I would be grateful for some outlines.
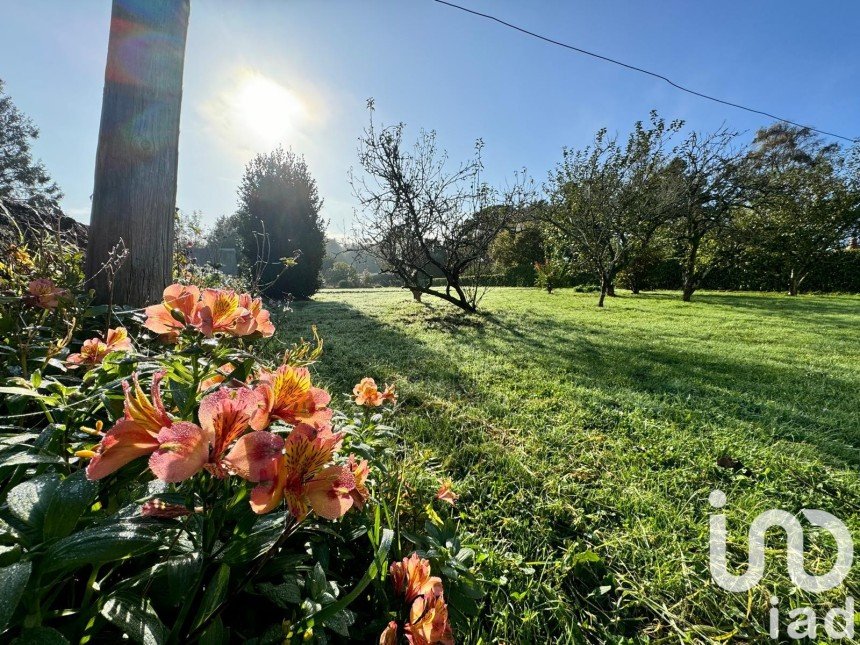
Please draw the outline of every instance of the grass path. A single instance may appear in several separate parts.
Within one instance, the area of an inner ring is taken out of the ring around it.
[[[308,335],[314,322],[327,345],[317,377],[335,392],[347,392],[362,375],[397,382],[404,406],[397,423],[411,447],[457,483],[462,524],[474,542],[492,553],[485,566],[493,583],[484,617],[460,631],[467,641],[562,642],[622,640],[626,637],[702,641],[732,635],[739,640],[764,640],[769,595],[781,596],[784,617],[792,605],[813,602],[820,608],[860,589],[860,577],[853,571],[846,586],[818,599],[792,595],[776,533],[765,581],[747,597],[715,588],[708,573],[708,495],[715,487],[727,492],[731,551],[740,563],[746,560],[746,531],[753,516],[768,508],[821,508],[843,518],[860,541],[860,298],[847,296],[807,297],[729,293],[702,293],[686,304],[674,292],[619,296],[597,310],[594,296],[563,290],[550,295],[531,289],[494,289],[484,298],[482,315],[465,316],[441,304],[413,302],[407,291],[323,291],[313,302],[297,303],[281,328],[284,341]],[[807,569],[828,568],[829,537],[810,533]]]

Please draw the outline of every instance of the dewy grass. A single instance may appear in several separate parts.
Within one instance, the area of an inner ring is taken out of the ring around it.
[[[860,298],[853,296],[798,296],[702,292],[686,304],[673,292],[611,298],[603,311],[595,307],[595,295],[562,290],[550,295],[534,289],[494,289],[484,298],[482,314],[466,315],[437,303],[417,304],[405,290],[324,291],[312,302],[296,304],[279,337],[292,342],[316,323],[325,341],[325,361],[319,364],[319,377],[334,393],[345,392],[364,375],[397,383],[404,409],[398,421],[405,441],[454,481],[463,530],[492,555],[481,566],[491,589],[483,617],[458,631],[466,642],[606,642],[645,638],[675,642],[722,640],[765,641],[770,596],[778,596],[782,617],[798,604],[828,608],[860,590],[856,566],[842,589],[812,597],[796,593],[785,572],[785,537],[775,530],[768,536],[768,567],[763,582],[747,594],[732,594],[714,585],[708,570],[708,493],[717,488],[728,494],[729,558],[736,572],[745,568],[749,521],[766,508],[820,508],[840,517],[860,541],[860,413]],[[811,572],[828,570],[835,552],[826,536],[807,527],[806,567]]]

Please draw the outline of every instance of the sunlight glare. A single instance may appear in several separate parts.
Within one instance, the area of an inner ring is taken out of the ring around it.
[[[232,107],[239,129],[246,132],[260,144],[273,145],[282,142],[285,137],[290,134],[304,114],[305,110],[302,102],[293,92],[271,79],[258,73],[249,73],[240,82],[233,98]]]

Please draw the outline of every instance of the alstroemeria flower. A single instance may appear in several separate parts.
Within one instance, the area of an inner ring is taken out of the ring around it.
[[[275,434],[266,431],[254,432],[242,436],[224,460],[237,474],[250,481],[260,483],[252,490],[251,506],[255,513],[268,513],[285,500],[290,512],[297,521],[302,521],[312,509],[318,515],[327,519],[336,519],[344,515],[354,503],[352,492],[355,487],[355,478],[348,467],[328,465],[342,441],[342,435],[331,431],[329,427],[317,428],[300,423],[290,433],[285,441]]]
[[[144,323],[145,327],[169,340],[174,340],[186,326],[198,326],[200,322],[199,303],[200,291],[197,287],[178,284],[173,284],[164,289],[162,303],[146,307],[145,311],[147,318]]]
[[[398,639],[397,641],[398,629],[396,621],[390,621],[379,637],[379,645],[397,645]]]
[[[431,575],[430,562],[414,553],[409,557],[404,559],[400,562],[393,562],[390,567],[390,573],[393,587],[396,593],[403,596],[407,604],[424,595],[430,593],[442,594],[443,590],[441,578]]]
[[[239,300],[239,306],[247,312],[237,319],[231,333],[236,336],[245,336],[254,334],[264,337],[270,337],[274,334],[275,328],[270,319],[270,313],[262,308],[262,300],[259,298],[253,298],[249,293],[243,293],[238,296]]]
[[[64,289],[58,288],[51,279],[44,278],[39,278],[29,282],[28,287],[28,302],[33,305],[44,309],[53,310],[58,306],[61,299],[67,296],[68,292]]]
[[[385,401],[396,402],[395,385],[386,385],[384,391],[380,392],[374,379],[365,376],[353,389],[354,401],[357,405],[367,407],[380,407]]]
[[[174,422],[167,413],[161,400],[159,385],[165,373],[159,372],[153,375],[150,401],[140,387],[137,376],[133,374],[133,387],[126,380],[123,384],[125,395],[125,415],[104,435],[86,469],[87,479],[101,479],[141,456],[150,455],[150,468],[157,477],[169,482],[177,482],[189,477],[201,469],[208,456],[208,444],[202,430],[191,422]]]
[[[211,449],[209,460],[206,465],[208,472],[220,478],[227,476],[227,471],[221,463],[224,455],[231,444],[250,428],[250,421],[258,410],[259,396],[256,391],[245,388],[222,388],[202,398],[197,416]]]
[[[459,495],[454,492],[451,486],[451,482],[447,480],[442,481],[436,494],[436,498],[453,506],[454,506],[456,501],[459,499]]]
[[[410,609],[409,621],[405,626],[405,632],[407,640],[411,645],[454,645],[453,635],[448,618],[448,609],[442,595],[430,592],[415,599]]]
[[[255,389],[260,393],[261,409],[252,421],[252,427],[256,430],[263,430],[276,418],[290,424],[305,423],[315,425],[327,423],[331,419],[332,411],[326,407],[331,398],[325,390],[311,386],[310,372],[307,368],[282,365],[274,373],[264,372],[260,377],[261,384]]]
[[[252,328],[249,323],[248,326],[252,331],[246,331],[243,335],[251,333],[256,333],[265,338],[271,337],[275,331],[275,327],[270,318],[270,312],[262,308],[262,300],[259,298],[252,298],[248,293],[244,293],[239,296],[239,304],[249,312],[253,318],[254,324]]]
[[[227,333],[235,335],[245,335],[243,334],[235,334],[237,324],[246,325],[248,320],[253,321],[253,317],[248,310],[241,306],[239,295],[235,291],[223,289],[203,289],[200,307],[200,322],[199,329],[205,336],[210,337],[215,333]]]
[[[73,365],[85,365],[92,366],[100,364],[107,355],[116,351],[131,351],[132,345],[126,329],[120,327],[108,330],[107,339],[93,338],[84,341],[80,353],[70,354],[66,361]]]
[[[369,492],[366,486],[366,481],[369,474],[369,466],[367,460],[357,461],[354,455],[350,455],[347,464],[351,471],[355,480],[355,487],[351,494],[355,505],[359,510],[363,509],[364,505],[369,497]]]
[[[202,380],[198,388],[198,392],[204,392],[209,389],[224,382],[229,375],[236,369],[232,364],[228,362],[220,366],[217,370],[215,374],[206,379]]]

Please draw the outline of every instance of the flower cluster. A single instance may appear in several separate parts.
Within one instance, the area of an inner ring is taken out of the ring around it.
[[[172,284],[163,291],[163,303],[147,307],[145,311],[147,316],[144,326],[169,342],[175,342],[182,331],[191,328],[210,338],[217,333],[238,337],[256,335],[262,337],[271,337],[275,330],[268,311],[263,309],[261,299],[227,289],[200,289],[191,285]]]
[[[353,389],[354,401],[356,405],[368,408],[378,407],[387,401],[395,403],[397,398],[394,385],[386,385],[381,393],[374,379],[367,377],[361,380]]]
[[[83,342],[80,353],[69,354],[66,361],[73,366],[92,366],[99,365],[107,355],[113,352],[132,350],[132,343],[125,328],[120,327],[113,329],[109,329],[105,341],[97,337],[91,338]]]
[[[448,609],[444,597],[442,581],[438,576],[431,576],[430,562],[414,553],[409,557],[390,565],[390,575],[395,593],[403,599],[408,610],[408,618],[403,621],[403,632],[410,645],[453,645],[454,641],[448,617]],[[381,635],[379,641],[380,645],[397,645],[399,624],[391,620]]]
[[[139,457],[149,456],[149,468],[157,478],[165,482],[178,483],[204,471],[220,480],[233,474],[257,485],[251,493],[251,507],[257,514],[272,511],[284,502],[295,519],[301,522],[312,510],[321,517],[332,520],[341,517],[353,506],[362,508],[369,495],[366,485],[369,469],[366,459],[360,462],[352,456],[343,464],[333,463],[344,434],[332,431],[328,392],[312,386],[308,369],[284,364],[274,372],[262,371],[255,386],[222,387],[204,396],[197,412],[197,422],[173,419],[162,402],[160,384],[165,375],[164,371],[154,374],[149,398],[143,393],[135,373],[132,383],[124,382],[125,399],[124,416],[106,433],[93,451],[79,451],[78,456],[92,458],[86,470],[88,479],[101,479]],[[277,420],[293,426],[286,438],[274,431],[271,424]]]

